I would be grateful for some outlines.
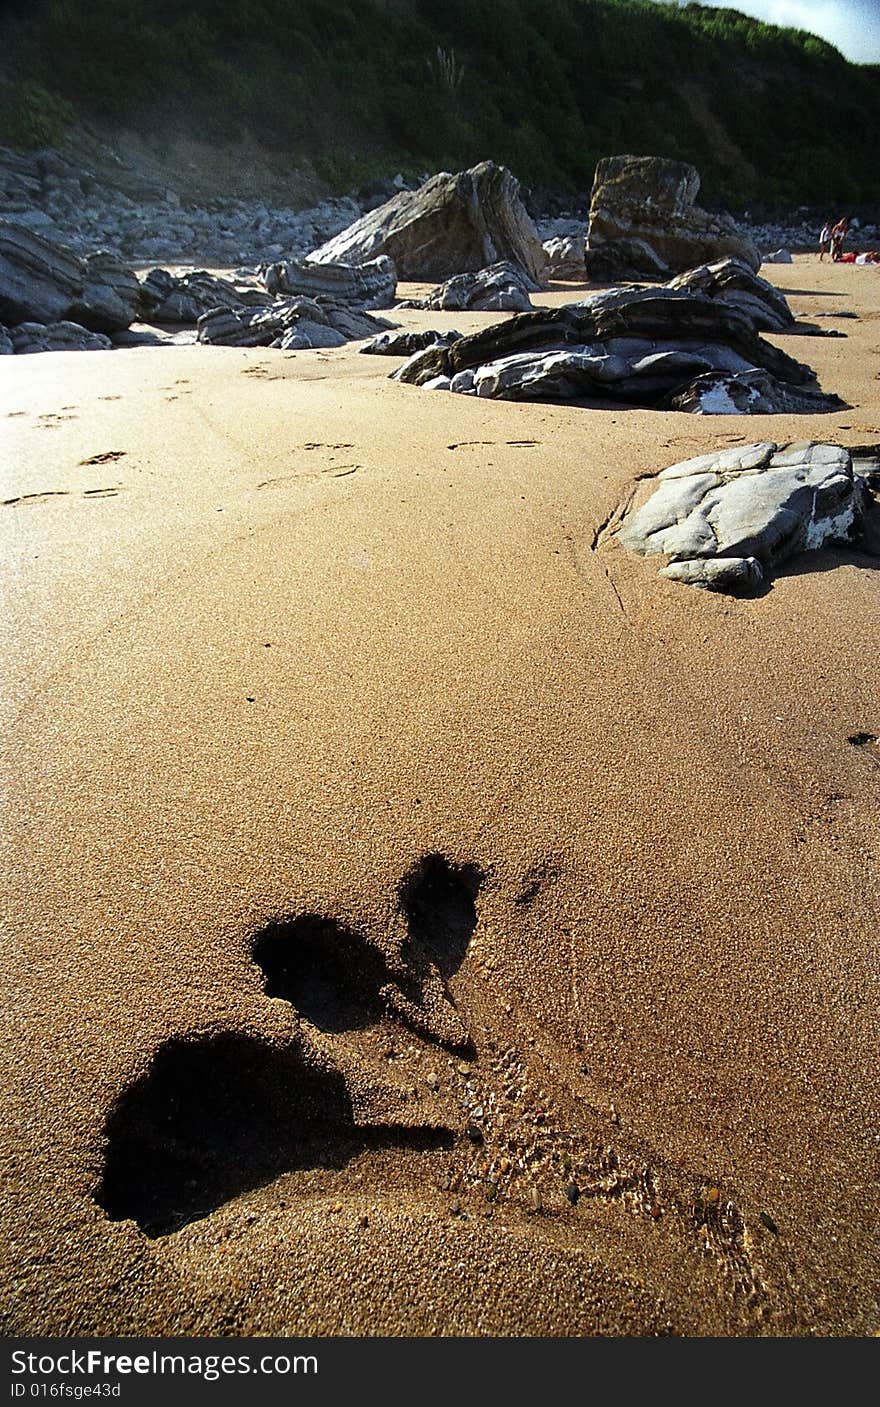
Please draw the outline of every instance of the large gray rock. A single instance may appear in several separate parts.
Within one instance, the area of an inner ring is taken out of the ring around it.
[[[0,224],[0,319],[11,325],[29,320],[47,323],[63,319],[83,293],[85,271],[82,260],[71,250],[20,224],[3,220]]]
[[[113,255],[103,251],[81,258],[74,251],[14,222],[0,220],[0,317],[13,324],[29,321],[49,324],[61,321],[74,321],[94,331],[110,332],[126,328],[135,319],[140,289],[135,275]]]
[[[269,265],[263,275],[263,281],[269,294],[317,296],[322,295],[337,301],[355,304],[365,308],[388,307],[394,302],[398,277],[393,261],[385,254],[356,266],[326,262],[318,263],[290,260]]]
[[[99,251],[85,256],[83,292],[71,308],[71,317],[96,331],[113,332],[128,328],[139,316],[140,284],[134,272],[109,251]]]
[[[867,483],[854,469],[851,451],[836,445],[806,441],[781,446],[768,441],[702,455],[674,465],[660,472],[658,487],[644,505],[625,519],[616,539],[622,546],[643,555],[661,553],[672,559],[661,573],[674,580],[740,595],[759,588],[776,567],[795,555],[834,544],[860,543],[868,520],[876,511]]]
[[[454,341],[449,347],[433,345],[417,353],[392,375],[399,381],[429,388],[503,399],[568,400],[614,399],[640,405],[708,413],[720,413],[758,413],[772,409],[823,411],[838,408],[842,402],[817,390],[812,370],[756,334],[749,313],[722,300],[675,288],[609,290],[578,303],[521,314]]]
[[[441,284],[422,299],[405,301],[399,306],[434,311],[499,311],[520,312],[532,309],[530,293],[538,291],[534,281],[524,275],[520,269],[506,261],[500,261],[482,270],[459,274]]]
[[[589,249],[613,257],[617,245],[622,245],[626,263],[638,273],[639,244],[647,246],[653,256],[644,265],[644,277],[656,277],[657,260],[673,274],[728,256],[739,259],[756,272],[760,265],[760,255],[753,243],[742,235],[728,217],[712,215],[695,205],[700,181],[696,169],[689,164],[656,157],[626,155],[604,158],[597,164],[591,198],[589,234]],[[598,277],[587,256],[591,276]]]
[[[538,285],[545,283],[545,257],[536,229],[521,200],[518,182],[506,168],[489,161],[457,174],[439,173],[415,191],[404,191],[366,215],[308,256],[309,263],[361,264],[383,254],[392,258],[400,278],[412,280],[444,280],[462,272],[475,272],[501,260],[511,262]]]

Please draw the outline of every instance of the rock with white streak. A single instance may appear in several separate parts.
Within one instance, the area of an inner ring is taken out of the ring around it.
[[[824,411],[840,408],[840,400],[817,389],[811,369],[757,335],[751,314],[730,303],[682,288],[612,289],[557,309],[535,309],[455,340],[447,347],[432,345],[418,352],[392,375],[403,383],[492,398],[526,400],[619,400],[630,404],[700,413],[752,413]]]
[[[777,567],[794,556],[831,545],[854,545],[863,540],[866,525],[877,513],[867,482],[855,471],[851,451],[833,444],[805,441],[782,445],[768,441],[702,455],[669,467],[658,475],[658,487],[641,508],[627,516],[616,537],[621,545],[642,555],[663,554],[672,559],[662,571],[668,578],[734,594],[746,594],[759,588]]]

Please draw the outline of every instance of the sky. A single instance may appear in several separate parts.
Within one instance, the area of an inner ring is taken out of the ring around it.
[[[880,0],[710,0],[714,8],[732,8],[772,24],[805,30],[823,38],[832,44],[849,60],[859,63],[880,63]]]

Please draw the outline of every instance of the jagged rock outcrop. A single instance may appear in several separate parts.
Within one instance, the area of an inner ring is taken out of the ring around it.
[[[360,348],[361,353],[383,355],[404,356],[408,357],[428,347],[437,346],[448,346],[462,335],[454,330],[443,332],[436,330],[415,331],[393,330],[376,335]]]
[[[599,293],[582,302],[521,314],[453,342],[449,347],[430,346],[414,355],[392,375],[399,381],[429,388],[503,399],[614,399],[645,406],[711,412],[701,398],[702,377],[723,374],[727,398],[722,411],[761,412],[759,391],[768,398],[775,384],[788,409],[794,408],[821,411],[839,408],[841,401],[816,389],[813,371],[755,333],[750,315],[733,305],[681,288],[625,288]],[[735,387],[743,381],[742,406],[735,405]]]
[[[586,253],[586,232],[582,229],[579,233],[555,236],[543,241],[543,245],[549,278],[565,280],[576,279],[583,280],[586,275],[585,257]]]
[[[757,272],[761,257],[752,242],[740,233],[729,217],[709,214],[694,203],[699,189],[699,175],[692,165],[663,158],[627,155],[604,158],[597,164],[591,198],[587,267],[591,277],[601,277],[593,260],[595,255],[609,261],[620,260],[612,277],[621,276],[619,270],[627,267],[638,277],[657,278],[657,263],[666,268],[665,277],[730,255]],[[647,246],[652,257],[644,256],[641,246]]]
[[[793,327],[795,320],[784,294],[738,259],[728,258],[723,260],[693,268],[669,281],[667,287],[685,289],[725,302],[745,312],[756,330],[780,332]]]
[[[124,330],[139,316],[141,286],[134,271],[125,265],[112,252],[102,251],[86,255],[83,262],[85,267],[83,293],[70,309],[73,319],[96,331],[111,332]]]
[[[776,567],[797,554],[830,545],[863,543],[867,527],[878,511],[858,459],[850,450],[833,444],[804,441],[781,446],[769,441],[709,453],[671,466],[658,474],[659,486],[644,505],[625,519],[615,539],[623,546],[642,555],[661,553],[672,558],[661,574],[674,580],[735,594],[746,594],[760,588]]]
[[[290,350],[335,347],[376,334],[391,327],[390,323],[369,313],[325,298],[313,299],[299,297],[278,300],[265,307],[219,307],[205,313],[198,319],[198,340],[205,344],[244,347],[264,346]]]
[[[29,320],[47,324],[68,320],[77,322],[94,331],[111,332],[128,327],[136,314],[139,290],[136,276],[112,255],[103,251],[82,258],[63,245],[55,243],[27,226],[10,221],[0,221],[0,315],[7,323],[16,324]]]
[[[14,353],[14,348],[9,331],[6,327],[0,325],[0,355],[9,355]]]
[[[63,318],[82,295],[84,283],[83,261],[72,251],[47,239],[35,231],[17,223],[3,220],[0,224],[0,318],[9,325],[28,320],[53,322]]]
[[[438,173],[416,191],[404,191],[366,215],[308,256],[308,262],[360,264],[384,254],[392,258],[400,278],[412,280],[443,280],[463,272],[475,272],[502,259],[515,265],[539,286],[545,280],[545,258],[537,231],[520,198],[518,182],[506,168],[488,160],[459,174]]]
[[[148,321],[163,325],[194,325],[203,314],[215,309],[246,306],[251,307],[265,307],[271,302],[271,297],[264,290],[239,284],[201,270],[177,276],[162,268],[155,268],[148,273],[139,288],[141,314]]]
[[[110,338],[104,334],[91,331],[72,321],[63,320],[58,322],[46,325],[34,322],[23,322],[9,330],[11,349],[15,354],[26,354],[55,351],[108,351],[112,346]]]
[[[532,309],[530,293],[538,291],[537,285],[518,268],[506,261],[500,261],[484,269],[456,275],[433,290],[424,298],[403,301],[398,306],[432,311],[501,311],[520,312]]]
[[[273,295],[302,295],[310,297],[325,296],[339,302],[355,304],[365,308],[389,307],[393,302],[396,294],[397,274],[393,261],[385,254],[356,266],[330,262],[312,263],[304,261],[290,260],[269,265],[261,275],[267,291]]]

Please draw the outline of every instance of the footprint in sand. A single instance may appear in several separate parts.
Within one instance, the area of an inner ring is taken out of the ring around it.
[[[125,457],[126,452],[119,450],[112,450],[93,455],[78,462],[82,466],[87,466],[113,462]]]
[[[624,1235],[641,1235],[636,1222],[662,1224],[694,1253],[711,1257],[732,1298],[759,1317],[768,1295],[752,1256],[770,1214],[756,1211],[750,1226],[721,1186],[647,1151],[637,1134],[628,1142],[615,1107],[573,1081],[564,1108],[556,1108],[543,1089],[548,1073],[532,1037],[522,1049],[509,1019],[512,1008],[491,984],[477,992],[477,973],[467,961],[487,872],[434,852],[415,862],[399,883],[384,948],[331,915],[310,911],[272,922],[255,934],[250,951],[267,999],[288,1002],[300,1019],[296,1036],[282,1045],[236,1031],[197,1033],[170,1039],[157,1050],[147,1070],[123,1090],[106,1118],[104,1168],[94,1197],[111,1220],[133,1220],[147,1237],[166,1237],[246,1193],[284,1178],[284,1197],[382,1195],[390,1181],[421,1199],[455,1195],[446,1212],[465,1221],[506,1204],[505,1217],[528,1221],[535,1236],[554,1236],[561,1216],[576,1245],[601,1206]],[[381,1083],[381,1051],[414,1081],[411,1103],[401,1082],[387,1085],[391,1109],[403,1098],[418,1122],[388,1115],[366,1125],[356,1117],[351,1075]],[[560,873],[555,863],[540,858],[524,872],[510,897],[512,913],[535,918]],[[457,1010],[457,994],[481,1011],[486,1049],[478,1049]]]

